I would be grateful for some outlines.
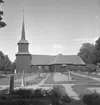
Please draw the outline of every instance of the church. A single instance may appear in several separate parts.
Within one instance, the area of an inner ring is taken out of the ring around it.
[[[34,54],[34,55],[29,52],[29,43],[26,38],[25,33],[24,19],[23,17],[22,28],[21,38],[17,44],[18,46],[18,51],[16,55],[16,70],[17,74],[19,71],[20,73],[24,71],[23,70],[28,73],[41,71],[48,72],[60,72],[62,70],[62,66],[65,69],[67,69],[67,66],[74,65],[74,66],[81,65],[85,65],[85,64],[81,58],[77,55],[65,55],[61,54],[55,55],[40,55]]]

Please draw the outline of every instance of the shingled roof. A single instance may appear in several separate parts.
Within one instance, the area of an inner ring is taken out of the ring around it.
[[[55,58],[55,56],[45,55],[32,55],[31,65],[48,65],[52,63],[52,62]]]
[[[81,58],[79,56],[75,55],[66,55],[58,54],[55,58],[55,60],[51,63],[54,64],[77,64],[75,65],[80,64],[85,64]]]
[[[32,55],[31,65],[45,65],[58,64],[72,64],[81,65],[85,65],[85,64],[81,58],[77,55],[66,55],[58,54],[57,56],[45,55]]]

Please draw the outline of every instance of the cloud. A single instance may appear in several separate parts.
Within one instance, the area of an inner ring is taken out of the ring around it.
[[[95,44],[95,41],[100,37],[96,37],[92,38],[77,38],[72,40],[74,41],[84,43],[88,42],[91,43]]]
[[[59,44],[54,44],[52,47],[56,49],[63,49],[65,47],[63,45]]]
[[[53,47],[52,48],[51,52],[54,54],[63,53],[65,49],[65,47],[63,45],[59,44],[55,44],[51,46]]]

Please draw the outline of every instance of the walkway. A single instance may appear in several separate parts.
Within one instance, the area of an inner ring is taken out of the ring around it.
[[[64,86],[67,94],[71,97],[77,100],[79,100],[80,99],[78,94],[74,91],[72,87],[74,84],[59,84],[63,86]],[[69,79],[67,75],[59,73],[56,73],[54,76],[54,81],[56,82],[60,81],[58,82],[63,81],[68,81]]]
[[[44,84],[44,83],[47,79],[50,74],[51,73],[48,73],[45,79],[42,80],[39,84],[35,84],[31,86],[23,87],[26,88],[31,88],[33,89],[42,88],[39,86]],[[44,74],[40,76],[46,75]],[[44,86],[44,88],[45,88],[45,87]]]

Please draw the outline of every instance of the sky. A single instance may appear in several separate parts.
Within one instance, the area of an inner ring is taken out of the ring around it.
[[[0,50],[4,52],[4,54],[8,55],[9,57],[13,62],[16,57],[15,55],[18,51],[18,47],[17,44],[21,37],[22,23],[22,19],[23,19],[22,15],[23,13],[22,9],[24,8],[24,14],[26,38],[29,42],[29,50],[31,54],[43,54],[56,55],[60,53],[68,55],[76,55],[79,51],[79,50],[82,45],[82,43],[86,43],[87,42],[95,44],[95,42],[100,36],[100,1],[98,0],[4,0],[4,4],[1,4],[0,7],[4,12],[3,20],[6,22],[7,26],[3,28],[0,29]]]

